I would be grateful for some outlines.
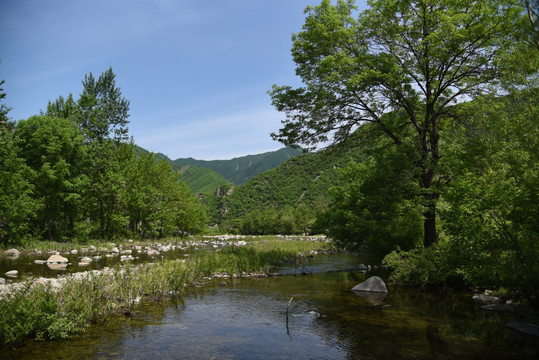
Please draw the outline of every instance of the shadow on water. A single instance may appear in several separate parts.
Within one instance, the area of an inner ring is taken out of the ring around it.
[[[4,359],[262,359],[519,359],[535,358],[539,354],[538,343],[518,335],[503,326],[516,315],[483,312],[471,299],[471,295],[451,292],[421,292],[390,288],[387,297],[374,303],[349,290],[357,283],[357,275],[351,272],[320,272],[312,275],[302,276],[289,275],[275,278],[230,280],[225,284],[220,281],[193,290],[181,301],[173,303],[144,304],[136,315],[130,318],[116,317],[68,341],[40,342],[29,341],[21,349],[1,354]]]

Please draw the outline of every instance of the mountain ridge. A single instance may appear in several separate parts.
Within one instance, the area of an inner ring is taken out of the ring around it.
[[[265,171],[270,170],[280,165],[286,161],[302,153],[304,150],[285,147],[278,150],[257,154],[238,157],[228,160],[198,160],[191,157],[187,158],[179,158],[174,160],[170,160],[174,168],[178,170],[188,165],[197,167],[210,169],[218,173],[230,182],[237,185],[242,185],[257,175]]]

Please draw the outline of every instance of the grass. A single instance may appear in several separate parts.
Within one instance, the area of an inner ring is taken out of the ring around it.
[[[59,290],[55,290],[49,285],[33,285],[30,281],[23,287],[0,299],[0,346],[19,346],[25,338],[45,339],[67,338],[73,334],[83,331],[91,323],[98,323],[115,313],[132,314],[141,301],[156,301],[172,297],[182,296],[192,285],[217,274],[240,277],[255,273],[268,273],[287,261],[294,261],[297,256],[302,256],[310,252],[329,249],[327,242],[318,242],[307,240],[295,240],[272,237],[261,239],[248,239],[246,246],[240,247],[230,246],[218,251],[204,252],[184,260],[165,260],[157,263],[140,266],[127,265],[98,275],[89,272],[82,276],[66,277]]]

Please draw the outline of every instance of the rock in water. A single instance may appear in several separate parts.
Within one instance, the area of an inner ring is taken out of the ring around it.
[[[12,248],[14,249],[9,249],[4,252],[5,257],[6,256],[13,257],[17,257],[21,254],[20,253],[17,249]]]
[[[485,303],[496,303],[500,301],[500,298],[486,294],[477,294],[472,297],[472,299],[475,301]]]
[[[384,282],[380,277],[376,276],[372,276],[364,282],[357,285],[350,290],[355,291],[372,292],[381,293],[386,293],[388,292],[386,286]]]
[[[517,321],[506,324],[506,327],[528,336],[536,338],[536,339],[539,338],[539,326],[531,323],[529,323],[518,321]]]
[[[17,277],[18,273],[18,271],[16,270],[12,270],[7,272],[6,271],[5,276],[12,277]]]
[[[53,255],[48,258],[47,263],[52,264],[66,264],[68,263],[68,259],[59,255]]]

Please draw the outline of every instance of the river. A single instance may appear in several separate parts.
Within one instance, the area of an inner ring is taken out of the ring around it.
[[[335,269],[345,269],[352,263],[357,264],[358,258],[343,254],[339,255],[322,255],[305,262],[281,270],[289,275],[260,279],[216,280],[201,287],[194,288],[181,301],[143,304],[133,317],[114,316],[104,324],[93,326],[84,334],[65,341],[28,341],[19,349],[2,353],[1,359],[529,359],[539,356],[539,343],[507,329],[504,324],[519,317],[513,313],[492,313],[480,309],[481,305],[473,301],[469,292],[442,291],[428,292],[392,288],[382,301],[374,302],[366,300],[350,290],[359,280],[355,272],[326,272]],[[379,273],[383,278],[388,274]]]

